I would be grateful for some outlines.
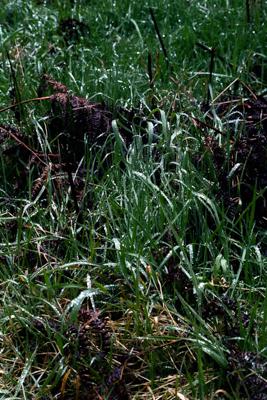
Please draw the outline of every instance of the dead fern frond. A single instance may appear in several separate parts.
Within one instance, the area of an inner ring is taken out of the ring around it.
[[[48,75],[46,74],[45,73],[42,77],[40,87],[39,85],[38,91],[38,95],[40,96],[46,91],[48,87],[51,87],[52,88],[54,92],[63,93],[68,93],[68,87],[63,84],[62,83],[55,80]]]
[[[43,169],[41,175],[36,180],[34,185],[32,189],[32,198],[35,199],[40,191],[43,185],[47,182],[52,166],[53,165],[49,164]]]

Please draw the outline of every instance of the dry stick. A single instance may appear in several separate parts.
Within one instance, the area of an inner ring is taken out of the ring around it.
[[[258,98],[258,97],[248,85],[244,82],[240,80],[239,80],[241,84],[248,92],[254,99],[255,100],[259,99]]]
[[[220,106],[232,104],[238,104],[238,103],[242,104],[242,101],[246,101],[249,99],[247,98],[243,99],[240,98],[236,99],[226,101],[216,102],[214,104],[214,101],[211,103],[216,106]]]
[[[36,154],[40,157],[45,157],[43,158],[47,157],[54,158],[58,158],[59,160],[60,154],[58,153],[50,153],[44,154],[46,153],[41,153],[37,152]]]
[[[35,157],[43,164],[46,166],[48,165],[39,157],[37,153],[33,151],[30,147],[20,140],[16,135],[11,132],[9,132],[9,135],[18,143],[23,147],[26,149]]]
[[[214,104],[224,93],[234,85],[235,85],[238,80],[239,82],[239,78],[237,78],[232,82],[218,95],[216,97],[211,103],[212,104]]]
[[[16,107],[22,104],[25,104],[36,101],[50,100],[51,98],[51,96],[43,96],[45,97],[40,97],[28,99],[22,101],[11,105],[4,108],[0,109],[0,113]]]
[[[132,355],[140,356],[143,355],[148,351],[152,351],[153,349],[156,350],[154,349],[159,349],[167,347],[177,343],[180,341],[184,340],[184,338],[180,337],[182,338],[173,339],[168,342],[169,343],[164,343],[155,347],[154,347],[150,349],[149,348],[146,350],[138,352]]]
[[[51,96],[44,96],[46,97],[41,97],[29,99],[16,103],[2,109],[0,109],[0,113],[16,107],[19,105],[29,103],[35,101],[39,101],[51,99]],[[19,139],[16,135],[11,132],[9,132],[9,135],[18,143],[23,147],[26,149],[42,163],[42,164],[47,165],[38,155],[38,154],[27,145]]]
[[[0,113],[6,111],[15,107],[21,104],[24,104],[36,101],[50,100],[52,96],[44,96],[42,97],[34,98],[25,100],[7,107],[0,109]],[[72,196],[74,201],[74,205],[77,213],[78,214],[80,210],[79,209],[76,195],[75,186],[72,177],[71,172],[68,167],[67,174],[68,172],[68,177],[71,188]],[[10,136],[21,145],[33,154],[42,164],[47,165],[38,155],[36,152],[35,152],[23,142],[19,139],[14,134],[10,132]]]
[[[51,99],[51,96],[44,96],[46,97],[41,97],[29,99],[13,104],[4,108],[0,109],[0,113],[16,107],[22,104],[30,103],[31,102],[35,101],[39,101]],[[38,154],[22,141],[14,134],[11,132],[9,132],[9,135],[18,143],[23,147],[26,149],[43,164],[46,166],[47,165],[38,155]]]
[[[158,37],[163,53],[165,58],[166,64],[169,69],[170,65],[170,64],[166,48],[165,47],[161,34],[159,30],[159,29],[154,13],[151,7],[149,9],[152,20]]]
[[[218,95],[216,97],[211,103],[211,104],[215,104],[218,99],[233,86],[234,86],[238,83],[240,83],[253,98],[255,100],[259,99],[258,98],[258,97],[248,85],[244,82],[238,78],[237,78],[232,82]],[[240,101],[242,99],[240,99],[236,101]],[[234,102],[234,100],[229,101],[232,102]]]
[[[193,122],[194,120],[197,124],[201,125],[206,128],[213,130],[218,133],[222,135],[222,136],[226,136],[226,134],[218,129],[218,128],[212,126],[206,123],[191,115],[191,118]]]

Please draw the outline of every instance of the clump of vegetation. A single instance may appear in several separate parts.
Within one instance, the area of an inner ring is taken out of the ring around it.
[[[267,200],[266,193],[266,125],[267,110],[264,44],[266,8],[263,2],[190,2],[130,2],[106,1],[104,5],[79,1],[33,1],[25,3],[6,2],[0,11],[2,25],[0,138],[1,150],[0,220],[1,306],[1,367],[0,394],[3,399],[176,399],[266,399],[266,346],[266,249]]]

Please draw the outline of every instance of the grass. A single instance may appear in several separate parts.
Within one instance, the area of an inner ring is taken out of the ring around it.
[[[41,74],[46,73],[64,84],[74,93],[93,101],[104,102],[114,110],[125,107],[137,109],[146,124],[127,127],[132,140],[128,143],[121,134],[119,117],[115,112],[111,131],[101,146],[89,142],[79,162],[83,167],[84,192],[79,204],[82,210],[77,217],[69,184],[55,190],[57,180],[51,166],[46,171],[47,178],[36,198],[31,194],[37,178],[35,164],[28,161],[26,178],[21,173],[25,160],[19,151],[17,158],[6,152],[13,140],[1,139],[0,234],[0,337],[1,341],[0,396],[4,399],[166,399],[264,399],[266,388],[266,326],[267,314],[266,291],[266,231],[256,222],[257,198],[264,195],[256,190],[250,201],[234,219],[218,194],[220,179],[214,158],[204,142],[204,128],[199,121],[211,127],[211,121],[203,118],[203,107],[208,95],[211,102],[238,77],[244,84],[237,88],[244,98],[248,95],[243,85],[252,87],[254,93],[263,93],[266,83],[266,7],[264,2],[249,2],[249,21],[246,1],[152,1],[136,2],[106,1],[101,4],[94,1],[33,1],[4,1],[0,11],[1,30],[0,73],[1,109],[11,103],[37,97]],[[33,150],[48,155],[58,139],[49,136],[49,100],[21,104],[18,116],[11,110],[1,112],[1,122],[17,126],[28,138]],[[214,128],[207,128],[209,137],[214,137],[227,154],[224,167],[228,174],[228,187],[242,168],[245,177],[245,165],[231,164],[231,134],[240,135],[242,122],[233,111],[222,118],[213,106]],[[167,52],[169,64],[165,60],[148,7],[153,9]],[[60,23],[70,17],[82,22],[79,33],[62,29]],[[210,48],[216,49],[212,77],[210,72]],[[151,57],[152,82],[148,72],[148,53]]]

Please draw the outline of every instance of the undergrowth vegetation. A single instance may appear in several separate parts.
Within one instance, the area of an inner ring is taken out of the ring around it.
[[[1,342],[0,371],[0,398],[5,399],[56,399],[75,400],[174,399],[267,400],[267,257],[267,133],[267,117],[266,2],[257,0],[181,1],[91,1],[90,0],[3,1],[1,9],[0,92],[1,97],[0,122],[0,292],[0,338]]]

